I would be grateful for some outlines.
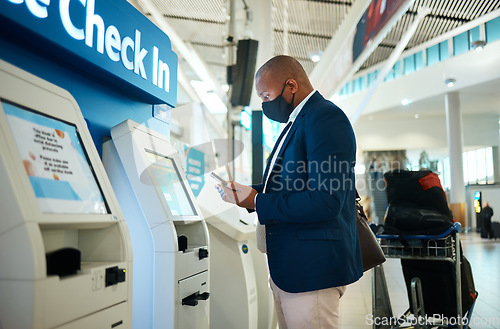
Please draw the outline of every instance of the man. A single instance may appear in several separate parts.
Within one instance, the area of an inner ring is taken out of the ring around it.
[[[491,219],[494,213],[493,214],[493,209],[489,206],[487,202],[485,202],[484,205],[483,209],[481,210],[482,228],[481,237],[484,238],[490,239],[494,238],[494,236],[492,230],[492,226]]]
[[[265,225],[268,262],[270,271],[270,283],[274,296],[277,315],[280,329],[317,328],[340,328],[340,298],[345,290],[345,286],[358,280],[362,275],[362,261],[355,220],[355,202],[354,169],[356,148],[354,134],[348,119],[341,110],[314,90],[304,70],[298,61],[288,56],[277,56],[265,63],[256,73],[256,90],[261,99],[264,114],[273,120],[287,123],[276,143],[265,170],[263,183],[249,187],[232,181],[226,186],[219,184],[218,189],[224,200],[257,212],[260,223]]]

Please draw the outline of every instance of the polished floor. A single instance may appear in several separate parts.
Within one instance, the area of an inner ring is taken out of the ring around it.
[[[494,240],[481,239],[478,233],[460,234],[465,255],[471,264],[473,272],[475,287],[479,294],[470,324],[471,329],[500,329],[500,239]],[[361,280],[349,286],[341,301],[341,329],[355,329],[372,328],[369,324],[372,319],[372,270],[363,276]],[[399,259],[388,259],[384,265],[384,268],[393,315],[400,316],[408,309],[408,300],[403,276]]]

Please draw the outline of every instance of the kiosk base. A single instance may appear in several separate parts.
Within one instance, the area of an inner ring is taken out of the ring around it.
[[[247,241],[238,241],[231,238],[209,224],[209,228],[211,249],[211,261],[210,265],[211,271],[210,286],[211,284],[210,327],[214,329],[231,329],[235,328],[250,329],[257,329],[258,312],[257,291],[256,282],[254,273],[252,256]]]

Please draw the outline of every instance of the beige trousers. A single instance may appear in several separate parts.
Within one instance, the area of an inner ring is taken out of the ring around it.
[[[315,291],[300,293],[289,293],[284,291],[277,287],[270,278],[270,286],[274,296],[275,308],[278,320],[278,325],[279,329],[340,329],[340,299],[346,290],[346,286],[334,287]]]

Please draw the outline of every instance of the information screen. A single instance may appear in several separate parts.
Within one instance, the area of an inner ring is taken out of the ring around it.
[[[106,205],[90,164],[84,152],[75,126],[53,118],[32,111],[2,100],[2,105],[25,170],[29,178],[42,213],[71,213],[104,214],[108,213]]]
[[[173,216],[193,216],[197,215],[194,207],[187,192],[186,187],[174,162],[171,158],[158,155],[150,151],[146,150],[146,154],[151,164],[151,171],[157,180],[166,202],[167,202]]]

